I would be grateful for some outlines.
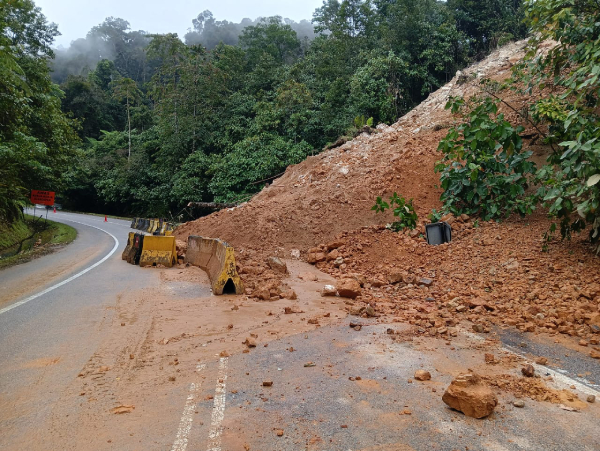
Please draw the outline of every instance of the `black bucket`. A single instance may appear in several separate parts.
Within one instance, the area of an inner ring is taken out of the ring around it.
[[[426,224],[426,236],[428,244],[433,245],[438,245],[451,242],[451,227],[448,223],[444,222],[437,222],[439,223]]]

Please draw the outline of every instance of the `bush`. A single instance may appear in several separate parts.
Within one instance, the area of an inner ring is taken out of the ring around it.
[[[399,231],[405,228],[414,229],[416,226],[417,216],[413,206],[413,200],[411,199],[407,202],[403,197],[399,196],[395,191],[390,199],[389,203],[383,201],[381,197],[377,197],[375,205],[370,209],[378,213],[382,213],[389,208],[394,208],[393,213],[395,217],[399,218],[398,220],[391,224],[391,228],[396,231]]]
[[[451,108],[453,113],[468,111],[464,116],[465,121],[456,127],[452,127],[446,136],[440,143],[438,148],[445,156],[435,165],[435,172],[441,172],[440,181],[444,191],[441,197],[443,204],[443,210],[458,215],[463,214],[478,215],[487,220],[505,217],[514,212],[524,215],[532,212],[537,201],[537,195],[527,193],[531,177],[536,171],[535,163],[528,161],[533,152],[523,151],[520,133],[524,130],[522,126],[514,127],[498,111],[499,101],[488,97],[481,99],[473,98],[466,102],[461,98],[451,98],[445,109]]]

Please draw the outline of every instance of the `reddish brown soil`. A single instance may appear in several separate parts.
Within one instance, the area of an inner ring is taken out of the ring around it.
[[[438,179],[432,168],[440,156],[436,148],[454,119],[444,107],[449,96],[481,94],[479,79],[485,76],[499,81],[509,76],[511,67],[522,55],[522,43],[516,43],[502,49],[468,71],[470,81],[459,86],[456,78],[391,127],[380,126],[377,134],[360,136],[354,140],[289,168],[284,175],[265,188],[246,204],[182,225],[175,233],[183,241],[191,234],[223,238],[236,247],[238,262],[250,296],[257,296],[257,290],[266,287],[276,296],[287,287],[278,288],[281,276],[268,269],[264,259],[272,254],[288,258],[293,250],[300,251],[303,259],[314,262],[314,252],[334,252],[327,261],[317,263],[318,268],[338,278],[353,277],[362,284],[362,295],[348,307],[351,313],[364,314],[368,303],[377,315],[392,315],[396,320],[414,324],[418,334],[452,336],[456,325],[465,320],[470,321],[477,332],[488,332],[493,325],[518,328],[524,331],[571,335],[588,345],[580,348],[588,354],[597,349],[600,329],[600,278],[598,260],[582,236],[570,242],[551,241],[543,253],[543,235],[551,224],[542,211],[523,219],[514,217],[502,223],[487,223],[469,218],[453,222],[453,243],[437,247],[428,246],[422,236],[430,209],[440,207]],[[376,215],[370,209],[377,196],[387,196],[395,191],[413,200],[420,220],[417,232],[411,234],[390,232],[382,225],[393,220],[391,213]],[[514,93],[503,91],[500,95],[518,111],[525,100]],[[548,148],[533,146],[536,160],[542,160]],[[516,112],[503,106],[508,119],[516,123],[520,120]],[[432,279],[429,287],[419,286],[422,278]],[[340,256],[345,261],[336,267],[333,261]]]

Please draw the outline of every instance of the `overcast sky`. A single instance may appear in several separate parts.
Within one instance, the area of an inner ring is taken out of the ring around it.
[[[57,24],[62,35],[56,38],[55,45],[69,46],[70,42],[86,35],[91,28],[110,16],[122,18],[129,22],[133,30],[143,30],[153,33],[177,32],[182,38],[188,28],[192,28],[192,19],[205,10],[210,10],[216,19],[239,22],[244,18],[254,19],[258,17],[278,15],[298,21],[304,19],[311,20],[313,11],[322,5],[323,0],[154,0],[34,0],[48,20]]]

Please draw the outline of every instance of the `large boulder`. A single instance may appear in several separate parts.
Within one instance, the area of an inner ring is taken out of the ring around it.
[[[475,418],[483,418],[489,416],[494,410],[498,403],[498,399],[491,389],[481,381],[480,377],[473,373],[465,373],[457,376],[452,382],[442,397],[443,402],[453,409],[460,411],[467,416]]]

